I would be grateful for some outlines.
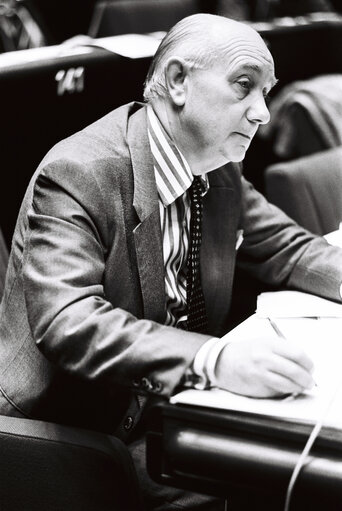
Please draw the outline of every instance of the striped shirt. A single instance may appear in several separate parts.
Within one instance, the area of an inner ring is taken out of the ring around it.
[[[186,306],[187,302],[186,291],[186,279],[187,259],[189,247],[190,203],[188,190],[193,180],[193,175],[186,160],[164,129],[153,110],[152,105],[147,105],[148,134],[153,160],[155,177],[159,198],[159,205],[161,225],[163,240],[163,252],[165,276],[166,308],[167,312],[166,325],[179,326],[187,319]],[[207,175],[202,176],[204,187],[203,195],[207,192],[209,185]]]
[[[165,272],[165,283],[167,316],[165,324],[178,327],[187,320],[186,279],[187,261],[189,246],[190,216],[190,200],[188,190],[193,180],[193,175],[189,166],[183,155],[170,138],[159,121],[151,105],[147,105],[148,134],[154,166],[154,170],[159,198],[159,205],[163,243],[163,252]],[[209,387],[215,380],[215,370],[217,361],[221,352],[230,341],[229,334],[221,338],[211,338],[204,343],[196,354],[193,363],[185,375],[184,385],[201,389]],[[203,174],[203,196],[209,190],[209,184],[207,176]]]

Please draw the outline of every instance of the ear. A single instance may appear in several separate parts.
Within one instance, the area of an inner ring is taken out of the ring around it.
[[[178,57],[171,57],[168,61],[165,68],[165,80],[168,92],[171,99],[173,103],[177,106],[183,106],[185,102],[187,89],[188,66],[182,58]]]

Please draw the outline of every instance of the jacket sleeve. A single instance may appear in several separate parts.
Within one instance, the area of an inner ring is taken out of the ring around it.
[[[243,204],[241,220],[241,226],[244,231],[244,240],[239,252],[238,261],[239,266],[262,281],[277,286],[285,286],[319,295],[337,301],[341,301],[340,288],[342,281],[342,249],[329,245],[323,237],[317,236],[302,228],[275,206],[268,202],[249,182],[242,178],[242,190]]]
[[[51,164],[42,170],[36,181],[28,214],[28,224],[24,247],[23,276],[26,307],[32,335],[40,351],[57,367],[80,378],[107,384],[118,384],[133,387],[142,381],[149,382],[145,389],[169,396],[181,379],[199,348],[210,336],[191,333],[143,319],[139,320],[127,311],[112,306],[105,296],[103,283],[110,233],[108,206],[103,200],[103,195],[95,177],[73,162],[65,162]],[[117,206],[113,201],[111,215],[115,213]]]

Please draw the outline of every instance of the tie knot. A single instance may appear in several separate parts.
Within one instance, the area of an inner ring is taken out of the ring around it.
[[[202,196],[203,186],[202,180],[200,176],[194,176],[194,178],[189,190],[191,198],[194,199],[200,198]]]

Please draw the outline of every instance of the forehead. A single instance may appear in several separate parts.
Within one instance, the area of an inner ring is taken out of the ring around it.
[[[262,78],[270,82],[271,86],[275,85],[276,81],[274,70],[274,64],[272,56],[261,37],[257,34],[251,33],[249,37],[237,35],[226,40],[220,49],[221,58],[220,62],[230,74],[241,71],[252,72],[257,74]]]

